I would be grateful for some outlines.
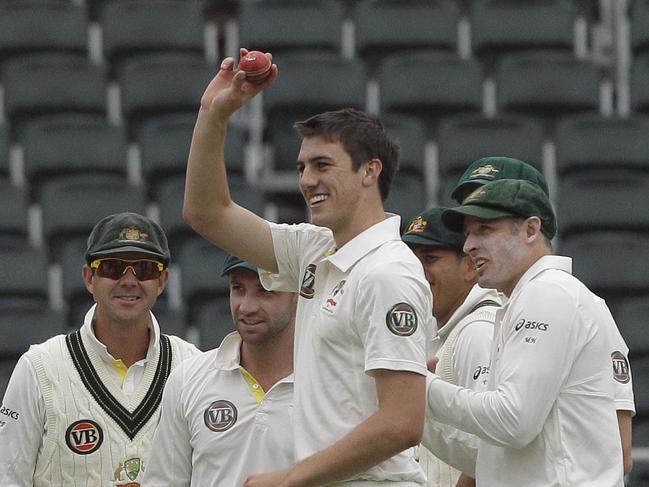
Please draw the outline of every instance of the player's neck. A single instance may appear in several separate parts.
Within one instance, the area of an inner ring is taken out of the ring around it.
[[[145,358],[148,350],[150,338],[150,334],[148,323],[134,324],[130,324],[126,326],[122,323],[117,323],[101,320],[93,320],[93,327],[96,338],[105,346],[113,358],[121,360],[128,368],[136,362]]]
[[[260,344],[252,344],[242,343],[240,365],[247,370],[260,384],[265,391],[268,391],[275,383],[289,375],[293,372],[293,343],[292,336],[288,337],[279,337],[279,340],[273,340]]]

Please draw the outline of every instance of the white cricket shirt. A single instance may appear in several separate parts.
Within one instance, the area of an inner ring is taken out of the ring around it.
[[[611,381],[609,327],[615,325],[601,311],[600,300],[578,280],[570,275],[570,258],[556,256],[544,256],[528,269],[516,285],[509,300],[497,314],[489,377],[488,391],[478,392],[456,386],[433,377],[428,386],[428,402],[435,419],[481,437],[477,455],[476,478],[478,486],[568,486],[572,487],[601,486],[623,486],[622,454]]]
[[[225,337],[220,347],[185,361],[170,376],[163,395],[162,414],[154,439],[148,466],[143,480],[146,487],[210,487],[241,486],[249,475],[283,469],[294,463],[291,427],[293,396],[293,381],[291,375],[274,384],[258,403],[251,388],[260,387],[257,383],[249,385],[240,366],[240,354],[241,338],[236,331]]]
[[[296,456],[300,460],[326,448],[342,438],[378,409],[375,381],[368,373],[378,368],[426,375],[426,345],[433,333],[432,299],[421,263],[401,239],[399,233],[399,217],[393,216],[367,229],[336,251],[332,232],[328,229],[307,224],[291,225],[270,224],[279,275],[260,271],[261,281],[267,289],[300,292],[297,312],[295,343],[295,399],[294,428]],[[417,485],[424,482],[424,476],[414,457],[414,449],[409,449],[356,476],[355,480],[407,482],[398,485]]]

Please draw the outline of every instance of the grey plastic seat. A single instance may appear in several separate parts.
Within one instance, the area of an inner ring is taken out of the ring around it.
[[[459,2],[452,0],[362,0],[356,3],[352,18],[355,28],[355,45],[358,56],[365,61],[370,69],[388,55],[398,53],[404,54],[419,50],[438,50],[452,52],[457,51],[458,25],[461,12]]]
[[[425,126],[419,119],[405,115],[400,115],[391,114],[381,119],[387,132],[397,139],[400,145],[400,158],[399,171],[402,173],[407,173],[419,176],[422,180],[425,176],[424,162],[425,156],[425,147],[427,140]]]
[[[343,6],[335,0],[311,0],[306,2],[301,0],[265,0],[260,2],[242,2],[238,19],[240,45],[251,50],[258,50],[279,55],[289,52],[328,52],[341,54],[342,23],[344,11]]]
[[[393,181],[389,195],[384,204],[385,211],[395,213],[401,216],[401,226],[402,230],[414,216],[428,206],[428,199],[424,182],[420,176],[406,173],[397,173]]]
[[[76,113],[106,115],[106,82],[102,67],[90,63],[87,59],[73,54],[49,53],[18,57],[7,61],[2,72],[2,81],[5,91],[5,110],[11,121],[13,135],[19,134],[20,125],[30,118],[59,113]]]
[[[25,248],[28,244],[28,206],[27,195],[24,189],[13,185],[7,180],[0,180],[0,247],[19,248]]]
[[[0,1],[0,60],[13,56],[44,51],[54,51],[76,53],[83,56],[87,54],[87,31],[88,25],[85,9],[72,2],[48,2],[40,0]]]
[[[0,179],[9,178],[9,149],[10,129],[7,123],[0,123]]]
[[[45,186],[42,191],[40,201],[43,219],[43,236],[50,253],[51,261],[57,262],[60,257],[59,252],[65,242],[74,237],[87,237],[94,226],[100,219],[110,214],[129,211],[145,214],[145,199],[141,190],[110,178],[103,178],[99,176],[80,176],[74,179],[52,181]]]
[[[49,301],[48,288],[48,271],[47,256],[42,249],[26,247],[22,248],[0,248],[0,310],[10,310],[41,309],[47,306]]]
[[[544,137],[542,124],[534,118],[515,115],[501,114],[493,118],[470,114],[451,117],[440,123],[437,135],[440,182],[439,200],[444,204],[454,206],[451,197],[451,193],[459,178],[471,163],[481,158],[491,156],[503,156],[515,158],[528,163],[542,172],[543,143]]]
[[[629,78],[631,108],[633,112],[640,114],[645,114],[649,113],[649,85],[646,81],[649,76],[649,52],[645,53],[639,54],[633,58]]]
[[[445,117],[462,112],[480,113],[482,109],[482,83],[483,79],[482,68],[479,62],[474,60],[463,60],[454,55],[445,53],[415,53],[388,56],[379,67],[378,77],[381,114],[396,113],[417,117],[429,127],[428,134],[432,136],[437,123]]]
[[[127,137],[123,126],[110,125],[104,118],[87,115],[48,116],[25,124],[21,140],[23,146],[25,175],[30,184],[33,199],[38,199],[38,191],[45,182],[77,175],[110,175],[120,177],[126,185],[127,173]]]
[[[201,55],[204,49],[203,27],[204,23],[200,2],[196,1],[161,0],[103,0],[99,13],[99,22],[102,30],[103,52],[105,57],[114,68],[123,60],[131,56],[161,52],[191,52]]]
[[[649,52],[649,1],[645,0],[634,0],[631,5],[631,9],[629,14],[631,37],[630,42],[633,55],[637,55]]]
[[[578,60],[570,53],[547,51],[516,53],[503,56],[497,65],[495,73],[498,107],[499,111],[531,114],[547,118],[554,118],[580,112],[598,112],[600,108],[600,76],[597,65],[589,61]]]
[[[202,56],[197,54],[169,52],[169,53],[133,57],[123,60],[117,74],[117,79],[121,92],[122,112],[129,126],[130,138],[134,137],[141,123],[148,118],[168,114],[182,112],[195,114],[204,90],[218,69],[206,62]]]
[[[0,343],[0,358],[15,360],[28,350],[30,345],[40,343],[51,337],[65,332],[66,328],[62,313],[47,307],[39,309],[27,310],[4,310],[0,315],[0,335],[4,338]]]
[[[199,348],[205,351],[212,349],[219,346],[224,337],[229,333],[235,330],[230,309],[229,301],[227,297],[220,297],[205,303],[194,310],[194,326],[198,328],[199,332]]]
[[[640,295],[619,301],[616,311],[616,319],[618,327],[628,346],[632,357],[641,356],[649,356],[649,325],[647,322],[647,318],[649,311],[649,300],[647,295]]]

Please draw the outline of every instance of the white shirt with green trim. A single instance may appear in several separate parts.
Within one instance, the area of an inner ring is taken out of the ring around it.
[[[399,217],[393,216],[369,228],[335,251],[332,231],[308,224],[290,225],[270,223],[279,275],[260,271],[261,281],[267,289],[300,292],[297,312],[295,344],[295,400],[294,433],[297,459],[301,460],[337,442],[378,410],[375,380],[369,375],[373,370],[382,369],[426,374],[426,346],[434,330],[431,293],[420,262],[401,240],[399,233]],[[392,481],[394,486],[424,484],[425,477],[414,456],[414,449],[408,449],[343,483],[347,486],[366,485],[379,481]]]
[[[163,397],[161,419],[153,441],[153,446],[143,484],[148,487],[237,487],[242,485],[247,477],[253,474],[273,471],[288,467],[294,463],[294,453],[291,432],[291,419],[293,404],[293,379],[291,375],[274,384],[264,395],[258,394],[259,383],[249,383],[240,364],[241,338],[236,331],[225,337],[220,347],[185,361],[170,375]]]

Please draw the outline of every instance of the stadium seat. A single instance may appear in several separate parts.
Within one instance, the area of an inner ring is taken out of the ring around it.
[[[401,226],[403,230],[410,220],[428,206],[428,196],[426,192],[426,186],[422,176],[414,174],[402,173],[398,172],[394,179],[387,199],[384,204],[386,211],[401,215]]]
[[[149,199],[158,199],[158,190],[168,177],[185,176],[190,144],[196,119],[196,114],[184,113],[160,116],[150,119],[143,123],[136,139],[140,147],[143,176],[149,188]],[[228,134],[225,147],[225,156],[228,172],[243,176],[245,172],[245,164],[244,149],[246,142],[247,133],[245,129],[233,124],[228,127]]]
[[[199,348],[205,351],[212,349],[219,346],[224,337],[229,333],[235,330],[231,313],[228,296],[213,299],[196,308],[194,315],[194,326],[199,330]]]
[[[501,114],[492,119],[482,115],[462,114],[446,119],[440,123],[437,136],[440,185],[439,200],[443,205],[455,205],[451,198],[451,192],[460,177],[472,162],[486,156],[503,156],[521,159],[542,172],[543,126],[534,118],[515,115]]]
[[[342,25],[344,10],[342,4],[334,0],[311,0],[307,2],[300,0],[265,0],[257,2],[242,2],[238,19],[239,44],[251,50],[258,50],[278,56],[288,53],[305,52],[325,52],[341,54],[342,38]]]
[[[27,310],[4,310],[0,315],[0,334],[4,339],[0,343],[0,358],[17,360],[31,345],[40,343],[53,336],[64,333],[66,329],[62,314],[47,307],[41,309]]]
[[[634,0],[631,4],[631,9],[629,15],[631,38],[630,40],[632,52],[635,56],[649,52],[649,1],[645,0]]]
[[[184,339],[186,338],[188,327],[183,312],[180,310],[170,308],[167,301],[164,299],[159,299],[166,294],[163,293],[158,299],[155,306],[154,305],[153,313],[157,320],[160,327],[161,332],[170,335],[174,335]]]
[[[390,114],[381,119],[387,132],[391,135],[399,142],[400,148],[400,155],[399,172],[418,175],[422,178],[426,177],[425,161],[426,131],[424,126],[418,118],[401,115]]]
[[[194,1],[162,0],[103,0],[99,14],[99,23],[101,27],[104,57],[112,67],[116,67],[127,57],[163,52],[184,52],[202,54],[204,49],[203,27],[204,23],[200,2]]]
[[[649,114],[649,85],[646,81],[649,77],[649,52],[643,54],[634,56],[629,78],[630,90],[631,111],[639,114]]]
[[[558,193],[557,216],[559,227],[559,235],[563,238],[578,232],[590,232],[602,230],[620,230],[644,232],[649,228],[649,175],[626,171],[607,171],[599,172],[592,170],[578,173],[571,177],[566,177],[559,180]]]
[[[277,61],[281,67],[281,75],[273,85],[263,95],[263,107],[267,129],[267,140],[275,147],[274,170],[289,170],[294,174],[296,157],[299,151],[299,140],[292,128],[294,122],[324,111],[348,107],[364,109],[366,82],[365,70],[362,64],[350,62],[331,52],[306,55],[286,55]]]
[[[48,288],[48,274],[47,257],[41,249],[24,247],[15,249],[5,248],[0,248],[0,305],[1,315],[10,310],[41,309],[47,306],[49,301]]]
[[[229,280],[225,277],[220,277],[226,252],[200,237],[197,236],[186,241],[179,251],[176,261],[180,268],[181,291],[183,302],[188,312],[188,318],[191,324],[195,319],[195,312],[200,305],[219,297],[227,296],[229,291]]]
[[[573,257],[573,274],[588,286],[594,292],[607,300],[614,311],[619,300],[634,295],[645,294],[649,292],[649,281],[647,277],[649,273],[649,261],[641,257],[649,252],[649,236],[635,232],[604,231],[577,234],[561,240],[559,254]]]
[[[0,179],[4,179],[9,177],[10,170],[9,159],[9,148],[10,130],[7,124],[0,123]]]
[[[46,51],[51,52],[55,51],[74,53],[84,56],[88,53],[86,10],[73,2],[54,1],[49,2],[30,0],[0,1],[0,61],[13,56]]]
[[[24,155],[24,170],[31,189],[31,200],[39,199],[39,191],[44,183],[58,179],[69,178],[76,175],[112,175],[126,183],[127,175],[127,141],[124,127],[111,125],[103,118],[90,115],[61,115],[42,118],[25,124],[21,139]]]
[[[28,209],[27,196],[24,188],[18,187],[13,185],[7,180],[0,180],[0,248],[24,248],[29,244],[28,237]]]
[[[625,481],[625,487],[647,487],[649,484],[649,461],[645,459],[641,460],[635,460],[633,464],[633,469],[629,474]],[[633,433],[635,438],[635,425]],[[634,440],[634,446],[636,444]]]
[[[355,28],[355,46],[357,55],[365,62],[369,69],[380,63],[385,56],[398,53],[408,54],[420,50],[440,50],[450,52],[457,52],[458,22],[460,18],[460,6],[456,0],[362,0],[357,2],[353,14],[353,20]]]
[[[649,295],[638,296],[620,300],[616,310],[616,319],[620,332],[624,338],[630,350],[633,357],[640,356],[649,356]]]
[[[574,0],[548,0],[529,2],[506,0],[473,0],[470,4],[471,37],[472,49],[476,56],[486,62],[492,62],[501,55],[514,51],[542,49],[554,49],[572,53],[574,48],[574,25],[576,13],[576,8]]]
[[[86,288],[82,275],[82,268],[85,263],[84,257],[86,248],[87,236],[81,234],[69,238],[60,244],[58,263],[60,264],[61,270],[61,277],[62,295],[65,305],[66,314],[65,316],[67,326],[71,328],[77,328],[81,326],[85,314],[93,303],[93,297]]]
[[[633,429],[632,433],[633,437],[633,446],[637,448],[649,448],[649,417],[641,418],[635,416],[633,422]],[[637,487],[645,487],[646,483],[644,484],[633,484]],[[632,484],[626,483],[625,486],[628,487]]]
[[[638,116],[629,118],[607,118],[597,115],[578,115],[558,120],[556,132],[557,170],[560,176],[566,176],[572,173],[579,177],[585,171],[593,170],[597,171],[608,170],[615,172],[622,170],[637,170],[645,174],[649,166],[649,149],[645,141],[649,139],[649,117]]]
[[[635,357],[631,356],[630,360],[634,379],[633,383],[634,389],[634,396],[636,408],[636,414],[639,419],[649,419],[649,383],[646,379],[649,373],[649,356]]]
[[[600,108],[600,76],[597,66],[591,62],[576,59],[572,54],[548,51],[540,51],[504,55],[497,64],[495,71],[498,110],[504,112],[513,112],[531,114],[550,119],[578,112],[598,112]]]
[[[80,113],[106,115],[106,82],[102,68],[73,54],[57,54],[37,54],[12,59],[6,62],[2,74],[2,82],[5,92],[5,110],[11,121],[11,126],[14,136],[20,133],[20,125],[29,118],[57,113]]]
[[[42,190],[40,201],[42,212],[43,232],[44,240],[50,252],[50,262],[57,262],[60,257],[59,252],[65,242],[74,237],[87,237],[95,224],[102,218],[110,214],[129,211],[145,214],[145,198],[140,189],[115,180],[109,177],[91,176],[79,176],[70,180],[59,180],[48,183]]]
[[[437,122],[449,115],[462,112],[478,113],[482,111],[482,69],[479,62],[472,60],[463,60],[453,54],[441,53],[414,53],[388,56],[381,64],[378,75],[380,107],[382,117],[393,112],[417,117],[429,127],[429,135],[433,134]]]
[[[9,381],[17,360],[12,358],[6,358],[0,355],[0,397],[4,397],[5,392]]]
[[[133,139],[141,123],[148,118],[168,114],[180,112],[190,113],[195,116],[203,91],[216,73],[215,67],[206,62],[201,55],[181,53],[165,53],[125,59],[117,73],[117,80],[121,91],[122,112],[129,126],[129,135]]]

